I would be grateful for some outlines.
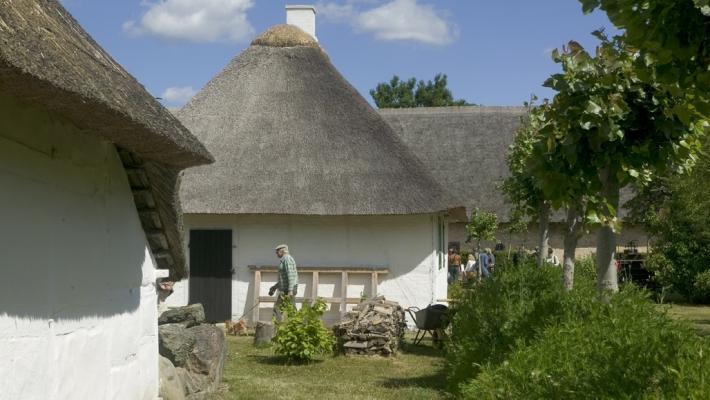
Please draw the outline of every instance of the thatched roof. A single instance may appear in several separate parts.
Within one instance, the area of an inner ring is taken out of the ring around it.
[[[468,213],[475,207],[497,214],[501,220],[508,220],[509,208],[497,187],[507,175],[506,154],[525,111],[524,107],[472,107],[451,107],[396,109],[382,109],[378,111],[401,138],[424,163],[435,178],[465,205]]]
[[[407,109],[380,109],[380,113],[402,139],[424,163],[435,178],[450,192],[459,198],[466,208],[467,216],[476,206],[482,210],[496,213],[501,221],[508,222],[511,208],[498,188],[500,183],[508,176],[506,157],[522,118],[526,113],[526,108],[522,107],[471,106],[466,107],[411,108]],[[621,194],[621,204],[624,204],[633,197],[633,191],[629,188],[623,188]],[[552,222],[562,222],[565,217],[563,212],[557,210],[552,217]],[[620,216],[624,219],[629,212],[621,207]]]
[[[168,241],[168,257],[161,257],[160,266],[170,267],[178,277],[184,270],[184,258],[179,240],[180,211],[176,196],[179,171],[186,167],[210,162],[212,158],[207,151],[174,116],[169,113],[131,76],[94,41],[56,0],[0,0],[0,89],[3,93],[44,108],[63,116],[85,133],[112,142],[119,148],[135,156],[130,167],[145,169],[148,187],[133,190],[151,190],[155,208],[153,212],[164,218],[156,224],[151,223],[145,228],[162,230]],[[167,250],[154,248],[156,254]]]
[[[186,213],[241,214],[359,215],[417,214],[443,211],[456,206],[448,195],[380,116],[337,71],[314,40],[298,28],[290,26],[276,26],[257,38],[250,47],[234,59],[176,115],[207,147],[216,157],[215,164],[188,170],[184,177],[181,196]]]

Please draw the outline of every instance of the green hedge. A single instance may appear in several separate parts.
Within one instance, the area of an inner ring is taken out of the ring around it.
[[[549,325],[568,318],[570,313],[585,313],[584,307],[577,307],[584,302],[575,302],[575,297],[583,293],[587,296],[593,295],[594,289],[593,282],[577,282],[577,289],[570,295],[563,290],[561,284],[561,269],[552,267],[538,268],[531,257],[522,265],[517,268],[511,268],[511,264],[504,262],[493,278],[484,280],[481,285],[471,290],[463,292],[462,298],[458,299],[452,323],[451,340],[447,348],[448,377],[451,388],[456,391],[460,385],[476,375],[486,364],[497,364],[503,362],[518,343],[526,343],[534,339]]]
[[[590,299],[591,313],[584,318],[579,318],[548,326],[533,343],[518,343],[504,363],[486,365],[476,378],[465,384],[462,389],[462,398],[473,399],[570,399],[622,399],[626,398],[673,399],[701,399],[710,396],[710,343],[700,338],[689,326],[671,320],[657,310],[644,294],[630,286],[606,303]]]
[[[710,383],[707,341],[702,340],[685,324],[670,320],[647,298],[646,294],[630,286],[605,301],[601,301],[594,287],[593,260],[589,259],[578,264],[574,291],[566,292],[561,288],[561,269],[551,267],[537,268],[532,259],[519,268],[500,268],[494,278],[485,281],[479,286],[461,294],[452,323],[451,339],[447,346],[448,379],[452,390],[465,398],[689,398],[704,393],[710,393]]]

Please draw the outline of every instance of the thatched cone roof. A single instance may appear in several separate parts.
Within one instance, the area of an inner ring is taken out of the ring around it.
[[[372,215],[417,214],[440,212],[456,206],[448,195],[379,115],[338,72],[315,41],[298,27],[275,26],[255,39],[251,46],[237,57],[176,115],[203,142],[216,158],[215,165],[190,169],[184,177],[181,195],[185,213],[338,215]]]
[[[170,269],[172,278],[179,279],[186,272],[182,243],[182,217],[178,198],[179,174],[183,168],[212,162],[212,157],[201,143],[171,114],[162,106],[127,72],[87,34],[57,0],[0,0],[0,93],[44,109],[69,121],[83,132],[115,144],[123,161],[136,201],[136,205],[150,246],[159,268]]]

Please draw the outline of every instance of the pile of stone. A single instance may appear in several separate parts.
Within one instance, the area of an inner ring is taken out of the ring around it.
[[[390,356],[396,353],[403,341],[406,324],[404,311],[398,303],[386,300],[382,295],[362,302],[351,311],[347,313],[340,324],[334,326],[333,330],[337,339],[339,351],[347,355],[367,355]]]
[[[169,310],[161,314],[159,320],[160,384],[160,395],[163,400],[195,400],[207,398],[218,389],[221,381],[226,353],[225,335],[221,329],[212,324],[205,323],[205,316],[203,307],[200,303]]]

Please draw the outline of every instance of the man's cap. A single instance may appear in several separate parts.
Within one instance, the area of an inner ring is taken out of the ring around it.
[[[283,249],[288,250],[288,246],[285,244],[281,244],[277,246],[276,246],[275,250],[278,250]]]

